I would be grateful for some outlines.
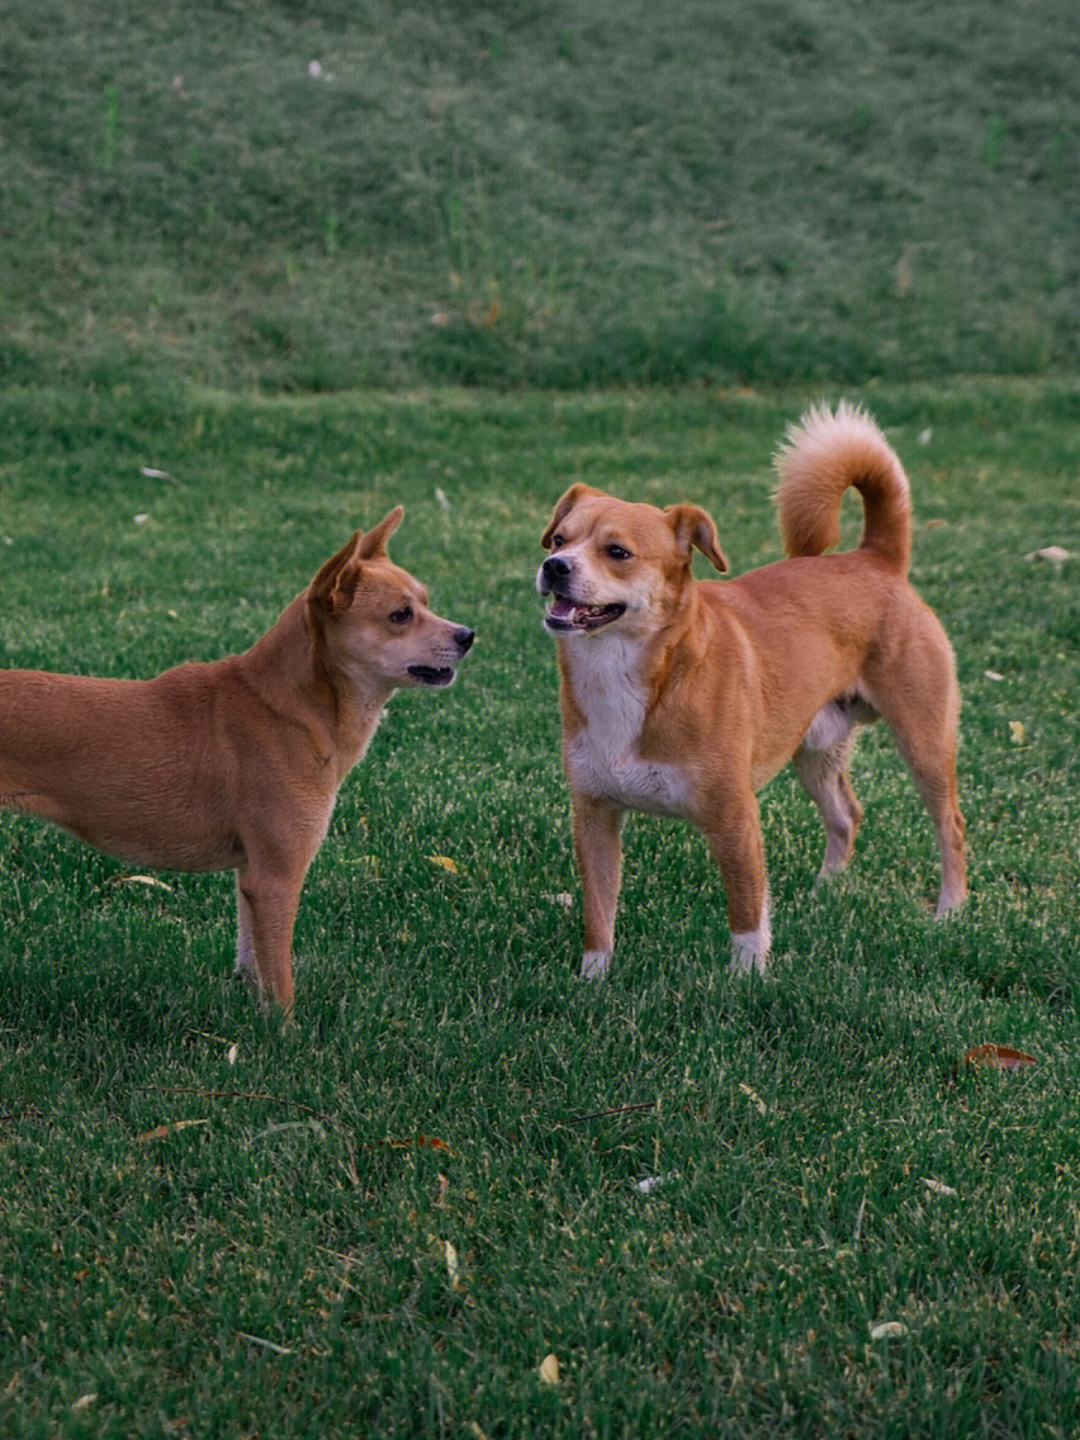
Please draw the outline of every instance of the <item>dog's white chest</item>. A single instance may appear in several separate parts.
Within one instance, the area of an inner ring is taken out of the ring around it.
[[[567,747],[567,764],[573,788],[587,795],[607,799],[626,808],[668,816],[684,816],[687,812],[689,788],[681,768],[675,764],[643,759],[638,751],[648,703],[639,679],[638,648],[612,635],[596,641],[569,642],[568,653],[575,700],[586,722]]]

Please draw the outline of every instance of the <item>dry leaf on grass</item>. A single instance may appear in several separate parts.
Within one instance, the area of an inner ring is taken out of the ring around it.
[[[561,1377],[559,1359],[554,1353],[549,1353],[543,1360],[538,1368],[539,1379],[545,1384],[552,1385],[559,1385]]]
[[[458,1254],[455,1246],[448,1240],[443,1242],[446,1266],[452,1289],[459,1292],[462,1287],[460,1277],[460,1266]]]
[[[991,670],[984,670],[984,677],[994,682],[1000,682],[1004,680],[1004,675],[998,672]]]
[[[414,1149],[431,1149],[437,1151],[444,1152],[454,1158],[458,1158],[458,1153],[445,1141],[436,1137],[421,1134],[413,1138],[406,1139],[387,1138],[373,1143],[379,1147],[407,1150]]]
[[[751,1086],[744,1082],[740,1082],[739,1087],[740,1091],[752,1102],[762,1116],[767,1113],[767,1108],[766,1104]]]
[[[1058,567],[1062,566],[1071,556],[1070,552],[1058,545],[1052,545],[1029,553],[1024,557],[1029,560],[1041,560]]]
[[[178,1132],[188,1128],[207,1125],[211,1123],[209,1119],[189,1119],[176,1121],[161,1125],[140,1134],[136,1138],[138,1143],[144,1143],[167,1138],[170,1134]]]
[[[429,862],[455,875],[459,873],[457,863],[450,857],[443,855],[428,855]]]
[[[883,1322],[871,1327],[870,1334],[871,1339],[876,1340],[892,1338],[899,1338],[908,1334],[908,1327],[900,1322]]]
[[[1026,729],[1023,721],[1013,720],[1009,722],[1010,739],[1013,743],[1021,746],[1025,744],[1026,738]]]
[[[72,1411],[76,1412],[81,1411],[89,1407],[97,1400],[98,1396],[97,1392],[90,1392],[79,1397],[70,1407]]]
[[[1036,1058],[1014,1048],[992,1044],[983,1044],[973,1048],[966,1053],[964,1058],[966,1063],[1009,1071],[1013,1071],[1032,1066],[1037,1063]]]
[[[939,1180],[929,1177],[921,1177],[923,1185],[933,1193],[944,1196],[956,1196],[958,1192],[952,1187]]]
[[[291,1355],[293,1350],[270,1340],[245,1332],[236,1331],[238,1336],[249,1343],[283,1356]]]

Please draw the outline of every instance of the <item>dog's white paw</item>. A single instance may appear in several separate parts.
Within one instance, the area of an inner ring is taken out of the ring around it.
[[[607,951],[590,950],[584,953],[580,971],[580,978],[588,980],[599,980],[606,977],[611,961],[613,952]]]
[[[730,973],[744,977],[756,973],[763,976],[767,973],[768,959],[768,951],[744,942],[743,937],[737,936],[732,939],[732,955],[730,965]]]

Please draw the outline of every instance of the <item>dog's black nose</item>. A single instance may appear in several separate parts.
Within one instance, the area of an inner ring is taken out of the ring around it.
[[[475,638],[475,632],[467,627],[461,627],[455,630],[454,635],[455,640],[459,648],[463,654],[467,653],[472,646]]]
[[[545,578],[550,581],[564,578],[570,574],[571,570],[570,562],[556,554],[543,561],[542,570]]]

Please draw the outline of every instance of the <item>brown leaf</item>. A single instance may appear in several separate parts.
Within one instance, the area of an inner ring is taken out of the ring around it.
[[[1036,1058],[1014,1048],[992,1044],[983,1044],[968,1051],[963,1059],[968,1063],[1004,1070],[1013,1071],[1037,1064]]]
[[[210,1123],[209,1119],[190,1119],[163,1124],[140,1134],[136,1138],[138,1143],[145,1143],[166,1138],[171,1134],[191,1127],[207,1125]]]
[[[458,1154],[448,1143],[441,1139],[422,1134],[410,1139],[403,1139],[389,1138],[375,1142],[377,1146],[396,1149],[421,1149],[426,1148],[447,1153],[450,1157],[458,1158]]]
[[[543,1360],[538,1368],[539,1377],[542,1382],[549,1385],[558,1385],[561,1379],[560,1370],[560,1364],[557,1356],[553,1353],[549,1353]]]
[[[431,863],[455,875],[459,873],[457,863],[450,857],[442,855],[431,855],[427,857]]]

